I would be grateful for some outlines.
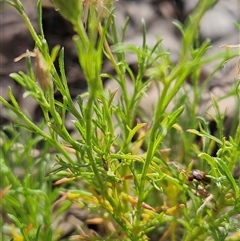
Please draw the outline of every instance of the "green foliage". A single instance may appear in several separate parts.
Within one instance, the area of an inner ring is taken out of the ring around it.
[[[73,24],[77,24],[82,14],[81,12],[82,8],[81,10],[82,7],[78,0],[71,0],[67,2],[63,0],[55,0],[53,1],[56,8],[60,11],[63,16],[64,17],[68,20]]]
[[[216,111],[215,121],[219,130],[218,136],[210,135],[209,124],[205,119],[196,117],[196,109],[201,92],[197,85],[201,67],[216,59],[222,59],[222,63],[236,56],[237,52],[233,50],[210,57],[203,57],[210,43],[207,39],[202,45],[194,49],[193,45],[201,17],[216,1],[202,0],[185,25],[176,23],[183,36],[180,60],[176,66],[172,65],[167,54],[161,50],[161,39],[152,49],[146,45],[146,30],[143,22],[143,42],[141,47],[124,44],[125,25],[122,36],[118,36],[113,14],[109,8],[111,1],[88,2],[82,5],[79,0],[67,4],[63,1],[54,0],[55,5],[63,16],[72,23],[76,33],[74,40],[79,59],[79,63],[88,85],[88,92],[77,97],[77,108],[69,92],[64,65],[64,50],[57,45],[50,53],[41,27],[41,1],[37,1],[40,35],[37,35],[25,13],[20,1],[4,0],[18,10],[26,24],[36,44],[36,50],[32,53],[26,52],[27,72],[12,73],[11,77],[25,89],[25,97],[30,96],[36,100],[41,108],[43,116],[43,125],[36,124],[19,106],[9,87],[9,102],[0,96],[0,100],[5,107],[20,120],[12,126],[6,126],[1,132],[1,201],[4,238],[10,236],[15,240],[58,240],[58,234],[62,231],[59,225],[53,230],[51,226],[55,218],[70,208],[72,203],[77,203],[80,209],[89,209],[95,216],[100,218],[106,229],[106,235],[102,238],[82,232],[78,234],[79,240],[147,240],[152,231],[162,236],[162,240],[228,240],[228,233],[233,232],[232,240],[239,238],[237,227],[232,220],[239,212],[239,180],[234,179],[232,174],[240,157],[240,126],[239,122],[234,136],[227,140],[223,134],[223,118],[219,111],[217,102],[213,97],[213,105]],[[160,79],[163,85],[153,118],[149,123],[136,123],[136,118],[142,115],[139,111],[139,104],[151,83]],[[194,100],[191,106],[187,95],[183,97],[171,114],[167,112],[167,107],[182,87],[188,76],[192,77],[194,89]],[[127,64],[125,57],[126,52],[133,52],[138,58],[138,73],[134,74]],[[104,90],[101,78],[111,78],[117,81],[121,89],[112,92]],[[74,116],[73,124],[79,137],[74,139],[68,131],[65,124],[67,112]],[[103,55],[110,61],[117,75],[112,77],[109,73],[103,73],[101,68]],[[194,177],[192,158],[197,160],[195,166],[201,170],[200,177]],[[126,76],[130,77],[133,84],[133,94],[128,94]],[[218,149],[216,156],[211,156],[211,144],[216,142]],[[197,136],[202,137],[203,147],[197,146],[193,140]],[[62,94],[62,101],[54,99],[54,88]],[[30,56],[35,56],[39,70],[34,69]],[[45,88],[41,88],[41,82],[47,79],[52,82]],[[116,104],[114,100],[117,91],[123,92]],[[59,74],[54,66],[53,61],[59,61]],[[21,170],[22,176],[16,174],[17,167]],[[32,154],[33,150],[40,152],[37,156]],[[110,38],[113,46],[109,47]],[[238,92],[238,85],[233,95]],[[172,149],[167,153],[167,147]],[[11,229],[11,223],[16,227]]]

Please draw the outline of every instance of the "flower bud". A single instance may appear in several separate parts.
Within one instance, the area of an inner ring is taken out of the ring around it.
[[[63,0],[53,0],[53,2],[55,6],[59,11],[64,18],[65,18],[73,24],[74,24],[78,21],[79,21],[81,14],[81,9],[82,1],[78,0],[67,0],[69,1]]]

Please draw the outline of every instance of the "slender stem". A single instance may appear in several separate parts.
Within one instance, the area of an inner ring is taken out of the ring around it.
[[[104,190],[105,190],[104,186],[103,185],[102,179],[96,165],[96,161],[93,155],[93,150],[92,137],[93,129],[92,127],[93,105],[95,97],[95,91],[90,89],[89,97],[87,105],[86,114],[86,143],[88,147],[87,150],[88,156],[92,167],[98,181],[101,189]]]
[[[18,11],[23,19],[32,37],[35,42],[36,46],[41,49],[42,45],[42,43],[40,39],[34,29],[30,21],[30,20],[26,14],[22,5],[20,1],[15,1],[15,6]]]
[[[127,108],[129,105],[129,99],[127,95],[128,92],[127,89],[126,83],[124,78],[123,71],[121,71],[113,55],[108,43],[106,39],[104,41],[104,45],[106,53],[107,53],[107,57],[108,57],[116,72],[118,77],[120,78],[120,83],[122,90],[122,91],[126,105]],[[102,29],[102,27],[99,23],[98,28],[99,33],[102,37],[103,32]]]
[[[86,32],[82,23],[82,21],[78,21],[74,26],[74,28],[81,40],[85,49],[87,49],[90,43],[89,44],[89,40],[87,36]]]

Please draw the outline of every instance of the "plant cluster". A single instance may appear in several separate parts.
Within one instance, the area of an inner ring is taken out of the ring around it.
[[[58,240],[62,232],[60,224],[52,226],[53,221],[74,204],[81,210],[89,210],[93,216],[92,223],[104,225],[104,235],[87,229],[87,221],[69,240],[148,240],[152,233],[158,233],[162,240],[181,240],[186,241],[199,240],[239,240],[239,227],[235,217],[240,211],[239,179],[234,179],[233,172],[240,158],[240,123],[236,125],[234,137],[225,138],[223,132],[223,117],[219,111],[217,100],[213,99],[213,105],[216,111],[214,119],[218,128],[217,136],[210,135],[209,122],[195,114],[201,90],[198,83],[201,68],[215,59],[221,59],[223,63],[238,55],[236,49],[230,48],[217,56],[203,57],[210,45],[209,39],[197,47],[193,47],[196,39],[199,21],[203,15],[216,1],[202,0],[184,25],[176,23],[182,34],[182,46],[180,59],[175,67],[169,60],[169,54],[161,49],[161,40],[157,41],[153,48],[148,47],[146,41],[146,29],[143,21],[143,39],[141,47],[124,44],[124,37],[127,24],[122,28],[122,35],[118,37],[111,0],[70,0],[53,0],[54,6],[67,20],[71,22],[76,33],[73,38],[79,58],[79,63],[88,85],[88,91],[78,96],[76,107],[69,90],[64,67],[64,49],[57,45],[50,51],[45,39],[41,21],[42,17],[41,0],[37,2],[38,13],[39,35],[34,29],[25,12],[20,0],[3,0],[15,8],[22,17],[35,43],[35,49],[20,56],[26,58],[27,72],[12,73],[11,77],[25,89],[24,97],[30,96],[36,100],[41,108],[43,119],[41,123],[35,123],[20,107],[10,88],[8,90],[10,102],[0,96],[0,101],[6,108],[14,121],[13,125],[4,126],[0,132],[1,142],[1,214],[3,241],[10,237],[14,240]],[[155,81],[159,81],[163,84],[153,118],[149,121],[140,114],[139,105],[150,84]],[[166,112],[168,106],[190,75],[194,89],[194,101],[190,104],[186,95],[171,113]],[[135,75],[124,58],[127,52],[133,52],[138,58],[138,71]],[[65,125],[66,113],[71,113],[74,117],[73,123],[79,138],[73,138]],[[121,88],[112,92],[104,89],[103,79],[114,79]],[[101,68],[104,57],[112,64],[116,74],[103,73]],[[134,86],[133,93],[129,94],[126,79],[128,75]],[[240,101],[238,83],[232,93]],[[62,99],[57,101],[54,97],[55,90],[61,93]],[[196,145],[195,136],[200,136],[203,145]],[[218,149],[216,155],[211,155],[214,143]],[[119,90],[122,94],[116,102],[115,97]],[[20,169],[21,175],[16,176],[16,169]],[[57,61],[59,68],[58,72],[55,67]]]

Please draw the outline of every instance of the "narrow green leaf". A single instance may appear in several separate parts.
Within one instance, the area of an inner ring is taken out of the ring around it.
[[[192,129],[187,130],[187,132],[189,132],[195,134],[199,136],[208,138],[212,140],[213,140],[220,145],[224,144],[222,142],[222,141],[214,136],[210,135],[210,134],[204,131],[200,123],[199,127],[200,131],[199,131]]]
[[[17,101],[12,92],[12,90],[10,86],[8,88],[8,94],[11,101],[13,105],[13,107],[15,107],[17,111],[21,111]]]
[[[205,153],[201,153],[197,156],[204,159],[205,159],[212,168],[213,172],[214,172],[216,177],[218,176],[216,171],[214,170],[216,170],[218,166],[214,158],[209,155]]]
[[[133,137],[139,129],[144,128],[142,127],[146,126],[146,123],[139,123],[132,129],[130,129],[127,125],[127,129],[129,130],[128,138],[127,136],[126,144],[130,143]]]
[[[14,216],[15,215],[9,214],[8,213],[8,217],[15,223],[17,227],[21,229],[23,225],[22,224],[19,220],[19,219]]]
[[[231,184],[234,191],[234,195],[236,202],[239,202],[239,188],[236,183],[235,179],[234,179],[232,174],[228,167],[223,160],[219,158],[215,158],[215,160],[219,167],[226,176]]]
[[[8,213],[8,217],[15,223],[18,228],[20,228],[21,232],[21,233],[23,236],[25,240],[26,241],[30,241],[27,234],[26,233],[25,229],[23,225],[19,220],[18,218],[13,215],[9,214]]]
[[[53,63],[56,59],[59,53],[61,47],[59,46],[61,45],[56,45],[56,47],[55,45],[51,51],[51,62]]]
[[[40,232],[41,230],[42,224],[40,224],[37,230],[35,238],[35,241],[38,241],[40,236]]]

